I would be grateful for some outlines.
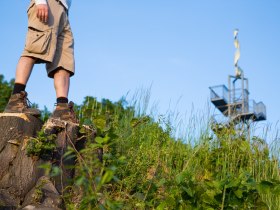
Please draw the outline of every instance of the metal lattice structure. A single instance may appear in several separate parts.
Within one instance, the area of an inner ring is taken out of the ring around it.
[[[235,38],[234,42],[236,49],[235,57],[234,61],[235,67],[235,76],[229,75],[228,78],[228,87],[222,85],[214,86],[210,87],[210,95],[211,101],[215,106],[219,110],[220,110],[222,114],[230,119],[230,121],[246,121],[250,120],[255,121],[259,121],[266,120],[266,107],[263,102],[256,103],[254,100],[250,100],[249,97],[250,92],[249,91],[248,79],[244,77],[243,70],[238,66],[238,62],[240,57],[239,42],[237,38],[238,31],[236,30],[234,33],[234,38]]]

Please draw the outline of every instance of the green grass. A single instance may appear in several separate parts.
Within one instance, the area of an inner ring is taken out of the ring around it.
[[[78,108],[82,123],[87,123],[96,128],[98,132],[97,143],[90,143],[81,153],[83,158],[82,163],[78,167],[79,175],[76,179],[76,183],[83,195],[80,199],[72,195],[68,196],[68,209],[75,209],[206,209],[280,209],[280,195],[279,158],[279,147],[274,146],[270,148],[262,139],[254,136],[247,131],[231,125],[225,126],[210,124],[204,119],[191,118],[187,128],[188,132],[184,138],[173,138],[176,131],[170,123],[172,116],[161,116],[157,121],[145,114],[146,108],[142,109],[137,108],[137,101],[131,106],[124,106],[124,100],[115,103],[105,100],[98,102],[95,98],[87,97],[83,105]],[[104,151],[104,159],[101,164],[93,155],[95,150],[102,147]]]

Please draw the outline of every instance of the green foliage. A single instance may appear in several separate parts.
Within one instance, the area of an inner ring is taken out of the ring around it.
[[[11,80],[10,82],[8,82],[4,80],[4,76],[0,74],[0,112],[3,112],[7,104],[13,89],[14,81],[15,80]]]
[[[36,186],[34,191],[33,202],[40,203],[43,197],[43,193],[42,188],[47,182],[44,180],[42,181],[41,182],[41,183]]]
[[[26,147],[27,153],[27,155],[32,156],[37,156],[42,159],[45,160],[49,160],[51,159],[56,148],[55,141],[56,136],[54,134],[50,135],[45,134],[43,130],[39,132],[38,132],[37,136],[38,137],[29,139],[27,143],[27,149]]]
[[[111,200],[104,193],[104,186],[109,187],[110,183],[117,180],[115,173],[116,168],[113,164],[109,164],[108,161],[110,158],[109,154],[104,155],[103,162],[98,159],[98,155],[97,151],[101,148],[109,146],[110,142],[107,138],[104,142],[100,137],[99,142],[93,143],[89,140],[86,145],[84,149],[79,152],[72,148],[68,148],[68,152],[65,156],[65,158],[71,157],[73,155],[77,156],[77,163],[75,168],[76,172],[76,175],[74,179],[74,184],[70,191],[72,193],[65,195],[65,200],[67,205],[67,209],[94,209],[98,207],[100,209],[118,209],[121,207],[120,203]]]
[[[157,121],[148,116],[136,114],[134,107],[126,106],[126,100],[121,100],[115,104],[106,99],[99,102],[94,97],[86,97],[82,106],[76,107],[82,123],[96,129],[98,133],[94,143],[89,141],[85,149],[80,152],[78,168],[78,175],[75,179],[76,186],[82,193],[79,199],[71,194],[68,198],[68,209],[279,209],[280,194],[279,189],[279,183],[280,179],[278,170],[279,166],[278,159],[272,158],[267,144],[261,139],[256,137],[248,138],[248,132],[233,126],[223,126],[211,125],[215,133],[211,132],[208,128],[196,139],[195,143],[187,143],[172,137],[173,130],[171,125],[162,118]],[[101,163],[96,156],[98,147],[104,150],[104,158]],[[193,139],[190,133],[189,138]]]
[[[78,152],[74,149],[70,149],[66,156],[77,155],[76,174],[74,181],[74,185],[70,191],[73,192],[64,197],[66,199],[67,209],[122,209],[122,203],[113,199],[108,193],[115,182],[119,182],[116,176],[116,166],[124,161],[122,157],[116,159],[113,155],[115,144],[118,137],[115,129],[116,117],[114,113],[116,109],[123,109],[120,103],[113,104],[108,100],[103,100],[101,103],[96,101],[96,99],[88,96],[83,106],[76,107],[76,111],[79,112],[81,124],[94,128],[98,132],[94,142],[91,142],[90,136],[82,126],[80,132],[87,136],[88,140],[84,149]],[[103,158],[101,162],[98,152],[102,149],[103,153]]]
[[[45,105],[43,110],[41,110],[41,116],[40,117],[43,122],[47,122],[48,118],[50,117],[51,113],[47,108]]]

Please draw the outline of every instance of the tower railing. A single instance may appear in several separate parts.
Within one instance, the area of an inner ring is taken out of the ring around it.
[[[249,91],[247,89],[243,89],[243,90],[240,88],[236,89],[230,90],[231,99],[230,101],[234,103],[245,101],[247,100],[248,102],[249,95]]]
[[[266,107],[263,102],[255,102],[255,100],[249,100],[249,107],[248,114],[253,114],[256,120],[261,120],[266,119]]]
[[[266,107],[263,102],[257,102],[259,103],[255,103],[255,113],[257,114],[258,118],[261,118],[266,119]]]
[[[256,103],[255,100],[249,100],[249,91],[246,89],[239,88],[230,90],[224,85],[219,85],[215,86],[209,87],[210,91],[210,96],[211,100],[218,109],[226,116],[228,116],[235,120],[236,117],[240,117],[243,119],[254,119],[255,121],[264,120],[266,119],[266,107],[263,102],[260,102]]]
[[[219,85],[215,86],[209,87],[210,91],[210,96],[211,100],[218,100],[223,99],[227,104],[228,102],[228,91],[229,91],[227,87],[224,85]]]

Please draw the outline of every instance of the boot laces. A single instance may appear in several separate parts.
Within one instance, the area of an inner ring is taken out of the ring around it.
[[[72,122],[77,123],[78,121],[78,120],[74,111],[74,104],[71,100],[67,105],[67,108],[68,116],[70,116]],[[59,103],[56,103],[53,105],[58,106],[59,106]],[[65,106],[64,108],[66,108]]]
[[[23,105],[27,108],[31,108],[32,106],[33,105],[27,97],[27,93],[25,92],[24,94],[22,91],[21,95],[23,100]]]

